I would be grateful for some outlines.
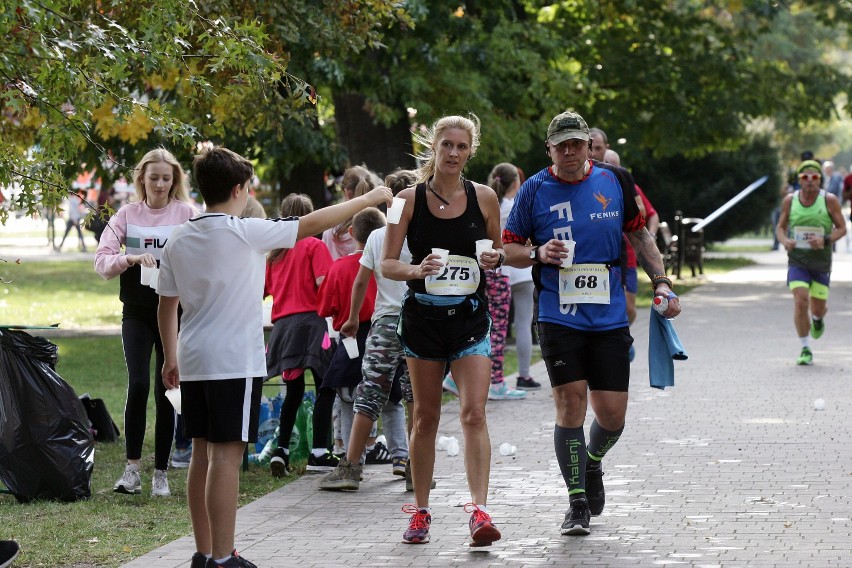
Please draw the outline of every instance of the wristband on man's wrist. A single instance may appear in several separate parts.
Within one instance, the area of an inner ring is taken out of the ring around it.
[[[654,275],[651,282],[652,290],[655,292],[658,285],[663,283],[667,284],[670,289],[673,289],[673,285],[671,280],[667,276],[663,274],[664,275]]]
[[[832,244],[830,236],[825,236],[824,238],[824,242],[825,246],[831,245]]]

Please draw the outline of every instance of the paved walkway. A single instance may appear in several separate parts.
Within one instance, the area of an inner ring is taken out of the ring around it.
[[[519,402],[489,402],[488,414],[493,450],[489,509],[505,537],[487,550],[473,551],[466,545],[468,516],[461,508],[468,501],[462,457],[438,453],[431,544],[414,546],[399,543],[408,518],[399,508],[413,500],[387,466],[367,466],[360,492],[332,493],[317,490],[318,476],[308,475],[246,506],[238,514],[237,549],[262,568],[356,566],[633,566],[680,565],[701,567],[792,566],[836,567],[852,565],[852,389],[849,385],[852,362],[852,253],[837,253],[826,336],[814,343],[815,365],[801,368],[793,364],[800,348],[792,326],[792,302],[784,286],[785,258],[783,251],[755,255],[760,264],[712,279],[684,298],[684,313],[675,323],[690,360],[676,363],[676,387],[661,392],[648,387],[646,311],[634,327],[639,355],[634,363],[627,429],[604,463],[607,507],[593,522],[589,537],[563,537],[558,533],[568,501],[551,445],[554,424],[551,392],[547,387]],[[195,545],[188,535],[129,563],[126,568],[187,566]],[[458,422],[458,403],[445,404],[439,435],[462,437]],[[496,449],[505,441],[517,446],[516,456],[502,457]],[[546,384],[544,366],[533,366],[534,375]],[[825,400],[825,410],[814,410],[817,397]]]

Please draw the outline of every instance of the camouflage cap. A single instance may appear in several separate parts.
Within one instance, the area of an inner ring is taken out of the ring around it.
[[[552,145],[556,145],[568,139],[577,139],[585,141],[590,140],[589,128],[583,117],[576,113],[570,111],[566,111],[553,118],[548,128],[547,135],[547,141]]]
[[[818,161],[812,160],[805,160],[798,166],[797,170],[797,174],[801,174],[804,170],[814,170],[822,176],[822,168]]]

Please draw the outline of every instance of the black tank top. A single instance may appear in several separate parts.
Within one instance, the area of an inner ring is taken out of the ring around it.
[[[485,220],[477,200],[475,188],[471,181],[465,180],[464,185],[467,198],[466,209],[460,216],[449,219],[436,218],[430,211],[427,202],[425,183],[418,184],[415,190],[415,200],[413,212],[407,235],[409,249],[412,255],[411,265],[419,265],[425,257],[429,255],[433,247],[448,249],[451,255],[459,255],[475,258],[475,241],[487,238],[487,232]],[[425,281],[420,279],[406,281],[411,291],[425,293]],[[480,268],[480,283],[477,293],[484,299],[485,278],[484,271]]]

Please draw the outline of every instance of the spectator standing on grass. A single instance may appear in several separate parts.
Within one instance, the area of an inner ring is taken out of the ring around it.
[[[128,388],[124,415],[126,463],[125,470],[112,489],[118,493],[141,494],[140,468],[146,425],[146,412],[151,385],[150,372],[152,350],[155,357],[154,378],[155,415],[154,472],[152,480],[152,496],[170,496],[167,474],[168,465],[175,429],[175,411],[165,395],[161,372],[164,355],[157,318],[158,296],[154,289],[141,283],[141,267],[157,268],[163,249],[174,230],[197,213],[188,196],[186,175],[174,156],[165,149],[156,149],[146,153],[134,169],[133,180],[137,200],[124,206],[110,219],[97,248],[94,264],[95,269],[105,280],[120,276],[120,299],[122,303],[122,341],[128,376]]]
[[[327,321],[317,314],[318,291],[332,263],[332,259],[327,247],[317,238],[309,236],[299,240],[292,248],[277,248],[269,253],[266,264],[264,296],[272,296],[272,328],[267,345],[266,360],[269,378],[280,376],[286,385],[286,394],[280,411],[278,447],[274,450],[270,464],[271,474],[276,477],[284,477],[290,474],[289,445],[299,409],[305,394],[305,369],[311,369],[317,392],[313,415],[314,441],[327,437],[334,393],[320,388],[334,351],[328,332]],[[301,218],[314,212],[310,197],[303,194],[288,194],[281,203],[280,214],[285,219]]]
[[[78,235],[80,251],[87,252],[87,248],[81,226],[81,221],[83,214],[83,199],[79,193],[74,192],[65,200],[65,212],[66,226],[65,231],[60,243],[56,248],[56,252],[61,251],[65,241],[72,228],[76,230]]]
[[[96,242],[99,243],[104,230],[106,229],[106,225],[109,217],[109,210],[113,205],[112,190],[106,187],[102,187],[98,192],[97,205],[95,212],[89,222],[88,228],[93,231]]]
[[[208,210],[176,230],[163,253],[159,290],[161,295],[158,316],[162,331],[165,355],[162,378],[167,387],[182,386],[183,417],[194,448],[188,474],[187,498],[196,546],[190,568],[240,567],[256,568],[254,564],[239,556],[234,548],[240,467],[247,442],[256,442],[262,382],[267,376],[264,348],[262,296],[264,287],[265,253],[273,249],[293,247],[298,241],[345,220],[364,208],[391,200],[390,190],[378,188],[364,196],[290,220],[239,219],[248,197],[253,168],[248,160],[224,148],[213,148],[194,159],[194,176]],[[178,304],[183,309],[178,337]]]

